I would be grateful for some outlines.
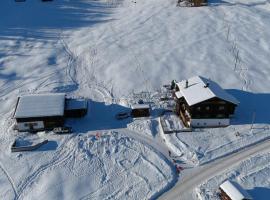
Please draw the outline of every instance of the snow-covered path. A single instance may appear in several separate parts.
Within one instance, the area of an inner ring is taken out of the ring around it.
[[[192,193],[196,186],[200,184],[204,181],[213,177],[227,170],[233,166],[251,157],[252,156],[260,153],[269,152],[270,148],[270,139],[263,142],[246,148],[240,151],[210,163],[197,168],[193,171],[187,172],[187,175],[183,177],[181,181],[180,181],[169,191],[163,194],[159,199],[170,200],[168,199],[175,200],[177,199],[182,200],[189,200],[194,199]]]

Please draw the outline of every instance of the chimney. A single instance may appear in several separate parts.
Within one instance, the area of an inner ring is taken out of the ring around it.
[[[188,88],[188,80],[186,80],[186,87],[184,88]]]
[[[209,83],[208,81],[204,87],[205,88],[209,87]]]

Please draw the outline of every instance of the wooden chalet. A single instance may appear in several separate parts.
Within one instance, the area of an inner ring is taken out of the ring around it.
[[[220,199],[223,200],[252,200],[253,198],[238,184],[234,182],[228,180],[226,181],[220,185],[219,189],[220,191]]]
[[[218,84],[211,80],[200,76],[196,76],[191,78],[187,80],[182,81],[175,84],[175,89],[174,96],[176,100],[176,106],[175,110],[176,112],[182,120],[185,126],[190,127],[215,127],[228,126],[230,123],[230,117],[233,116],[236,107],[239,103],[238,100],[221,88]]]

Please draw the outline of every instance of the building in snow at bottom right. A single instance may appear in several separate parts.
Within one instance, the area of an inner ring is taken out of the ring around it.
[[[176,106],[175,110],[183,122],[185,126],[190,127],[219,127],[226,126],[230,125],[230,118],[234,115],[235,109],[239,104],[238,100],[223,89],[215,82],[209,79],[200,76],[196,76],[189,79],[178,82],[175,84],[174,93],[174,97],[176,101]]]
[[[220,191],[220,199],[223,200],[252,200],[253,198],[238,184],[234,182],[228,180],[226,181],[220,185],[219,189]]]

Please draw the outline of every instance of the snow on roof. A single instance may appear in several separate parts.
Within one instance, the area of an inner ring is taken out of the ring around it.
[[[179,99],[184,96],[182,94],[180,91],[176,91],[178,92],[175,92],[176,97]]]
[[[64,114],[65,98],[65,94],[61,93],[57,93],[59,94],[42,94],[28,95],[20,97],[18,103],[15,113],[15,118],[27,118],[38,117],[59,116],[63,116]]]
[[[87,109],[87,101],[84,99],[69,99],[66,101],[66,105],[65,110],[70,110],[83,109]]]
[[[237,99],[228,93],[223,89],[215,82],[209,79],[200,76],[196,76],[186,80],[184,80],[180,82],[176,83],[180,90],[181,96],[183,96],[189,105],[191,106],[204,101],[210,99],[214,97],[218,97],[219,98],[237,105],[239,102]],[[188,86],[186,89],[186,81],[188,81]],[[208,85],[207,87],[205,86]]]
[[[239,184],[232,182],[228,180],[226,181],[220,185],[220,188],[233,200],[252,200],[252,198]]]
[[[133,109],[148,109],[151,107],[147,104],[135,104],[130,107]]]

